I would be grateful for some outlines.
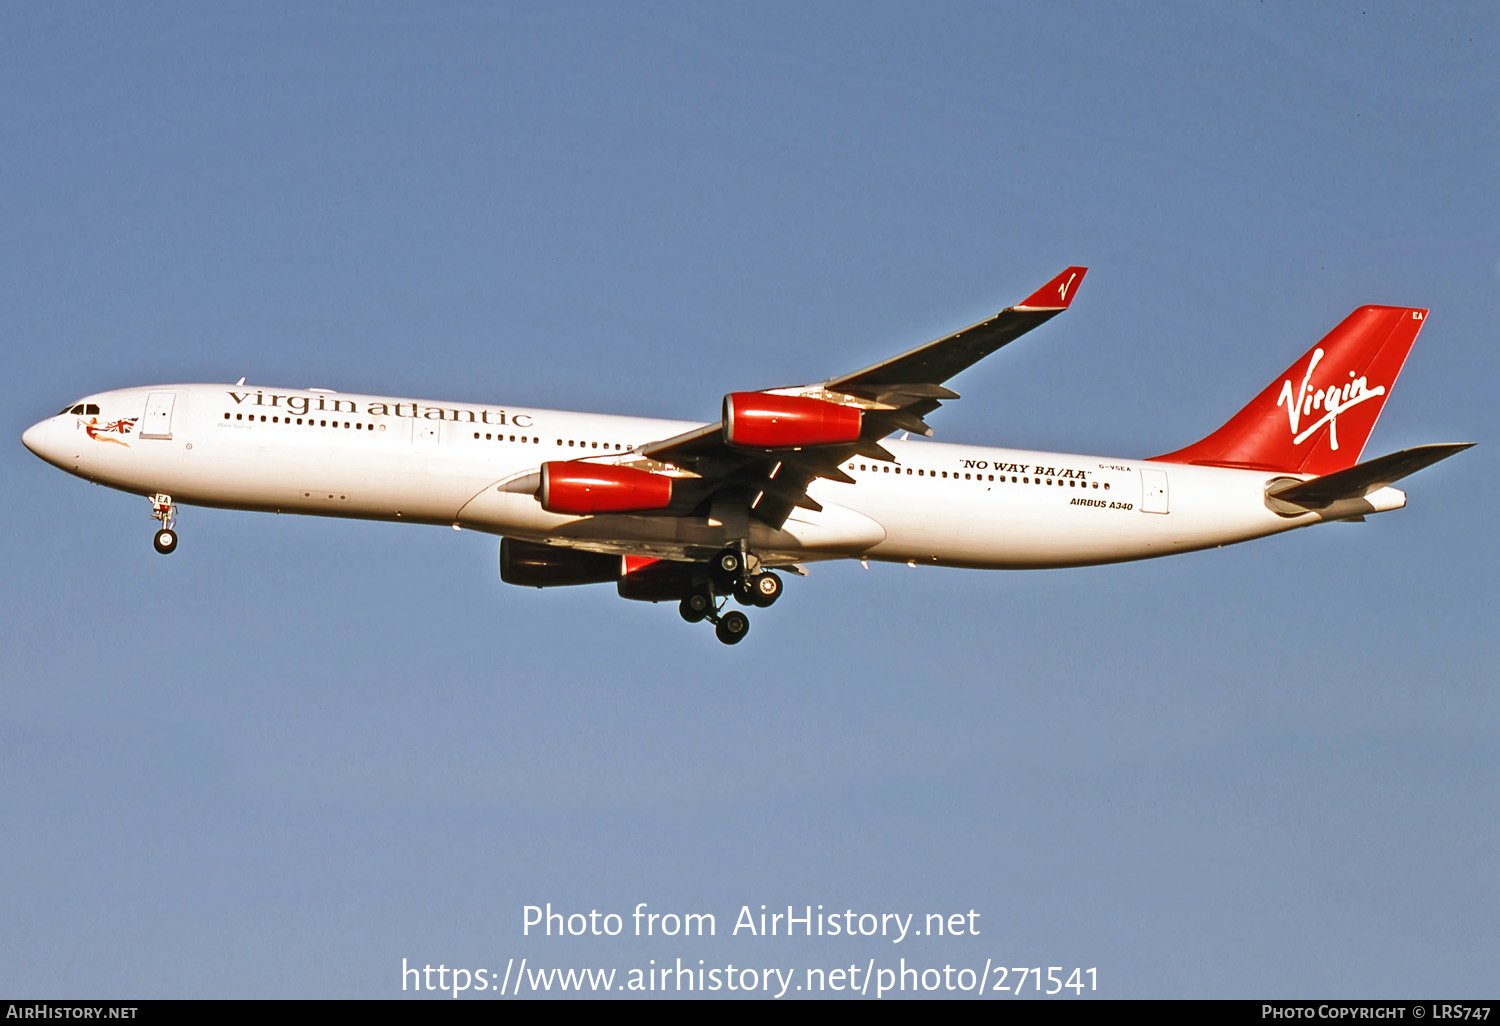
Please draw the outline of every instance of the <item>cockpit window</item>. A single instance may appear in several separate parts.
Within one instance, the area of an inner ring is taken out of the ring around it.
[[[75,414],[80,415],[84,413],[84,404],[77,404],[71,407],[65,408],[61,411],[60,415],[67,414]]]
[[[96,404],[87,404],[83,410],[84,415],[98,415],[100,412],[100,407]]]

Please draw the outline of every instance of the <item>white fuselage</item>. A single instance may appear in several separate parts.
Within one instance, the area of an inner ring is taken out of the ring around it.
[[[98,415],[59,414],[27,430],[25,443],[42,458],[80,477],[137,494],[165,493],[180,504],[448,525],[596,551],[675,558],[706,558],[747,529],[731,517],[646,514],[581,517],[548,513],[535,498],[536,476],[543,461],[624,458],[633,448],[699,427],[696,423],[299,390],[199,384],[129,389],[98,394],[81,401],[98,407]],[[823,510],[796,509],[780,531],[749,520],[749,546],[769,565],[842,557],[982,568],[1062,567],[1134,560],[1247,540],[1334,518],[1327,512],[1286,516],[1267,507],[1265,485],[1286,475],[1145,461],[887,439],[894,464],[857,456],[842,464],[854,484],[819,479],[807,491]],[[1335,517],[1404,506],[1404,493],[1384,487]]]

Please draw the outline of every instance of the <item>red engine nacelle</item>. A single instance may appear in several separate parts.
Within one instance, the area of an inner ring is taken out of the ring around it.
[[[859,440],[862,414],[859,409],[812,398],[751,392],[726,394],[723,406],[723,430],[726,443],[740,447],[774,449],[847,443]]]
[[[551,461],[541,464],[541,486],[536,495],[545,509],[555,513],[581,515],[632,512],[664,508],[670,504],[672,488],[671,478],[628,467],[575,461]]]

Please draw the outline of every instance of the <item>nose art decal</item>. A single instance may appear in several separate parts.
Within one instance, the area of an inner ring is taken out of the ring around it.
[[[129,443],[120,438],[107,437],[111,434],[127,435],[131,432],[139,418],[130,418],[118,420],[104,425],[100,425],[97,417],[92,417],[85,421],[79,417],[79,423],[90,439],[97,441],[111,443],[129,447]]]

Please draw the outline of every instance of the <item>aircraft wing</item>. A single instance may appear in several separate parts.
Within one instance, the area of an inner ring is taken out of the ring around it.
[[[820,508],[805,492],[817,477],[853,482],[840,466],[853,454],[885,462],[894,458],[878,441],[898,430],[931,436],[932,431],[923,418],[947,400],[959,398],[944,382],[1067,308],[1088,269],[1076,266],[1068,268],[1021,302],[984,321],[864,369],[807,386],[764,390],[760,395],[813,399],[861,411],[858,438],[843,443],[786,448],[733,445],[726,438],[725,421],[713,422],[680,435],[640,447],[636,452],[653,463],[670,464],[697,476],[675,481],[672,513],[702,510],[722,501],[746,503],[752,516],[779,528],[795,507]]]

